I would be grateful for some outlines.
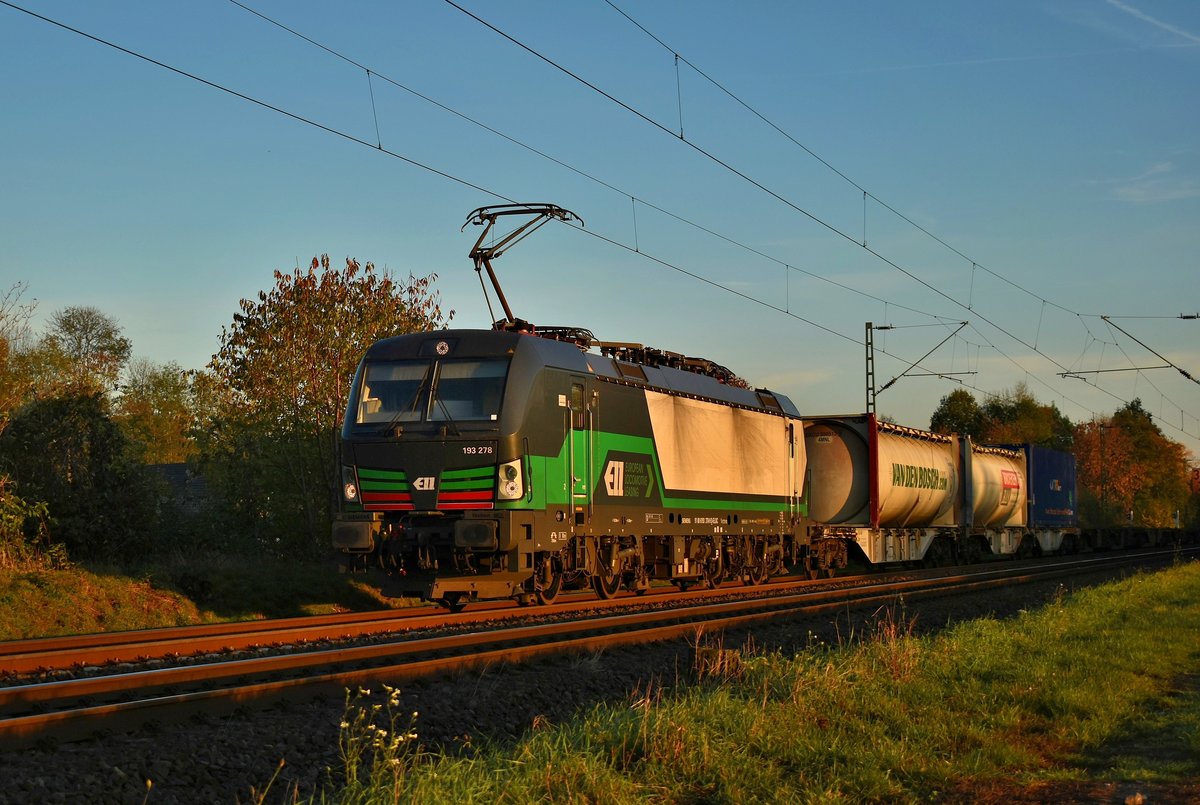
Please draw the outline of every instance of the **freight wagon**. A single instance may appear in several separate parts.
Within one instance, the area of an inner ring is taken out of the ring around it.
[[[983,557],[1058,552],[1065,544],[1073,550],[1078,533],[1075,499],[1074,456],[1030,445],[989,446],[973,444],[968,437],[938,434],[879,421],[872,414],[804,417],[805,443],[809,475],[807,488],[809,512],[798,541],[806,545],[813,568],[829,572],[845,566],[853,552],[872,564],[922,562],[937,565],[976,561]]]

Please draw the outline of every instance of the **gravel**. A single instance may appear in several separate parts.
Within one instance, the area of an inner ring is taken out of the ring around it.
[[[0,803],[179,803],[254,802],[270,782],[267,802],[288,801],[337,785],[341,762],[338,756],[338,728],[344,714],[344,696],[326,696],[313,700],[166,725],[152,725],[137,732],[1,754]],[[560,723],[602,701],[620,701],[649,686],[668,689],[692,680],[693,646],[684,640],[543,661],[526,667],[504,667],[457,677],[406,683],[398,712],[419,712],[415,727],[424,746],[467,752],[484,738],[500,742],[518,739],[535,722]],[[1005,589],[905,604],[905,617],[915,620],[917,632],[933,631],[955,621],[985,616],[1009,617],[1021,609],[1035,607],[1063,592],[1129,573],[1118,569],[1081,578],[1035,582],[1014,590]],[[742,648],[750,637],[757,648],[801,649],[813,639],[833,643],[849,634],[862,634],[876,615],[875,609],[767,625],[724,634],[725,647]],[[382,702],[379,690],[368,700]]]

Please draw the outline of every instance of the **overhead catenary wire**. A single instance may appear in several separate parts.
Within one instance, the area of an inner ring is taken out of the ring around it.
[[[646,206],[715,237],[783,266],[786,271],[796,270],[809,276],[856,294],[879,301],[887,305],[888,301],[854,288],[792,265],[738,241],[637,197],[562,161],[557,159],[514,138],[510,137],[420,93],[392,79],[381,76],[390,83],[460,117],[484,128],[511,142],[554,162],[609,189],[629,197],[632,205],[635,245],[633,251],[640,254],[637,235],[637,222],[636,209],[639,201]],[[861,246],[870,253],[948,299],[948,300],[972,312],[972,302],[970,297],[965,305],[918,278],[881,254],[867,247],[866,234],[866,203],[868,196],[913,226],[962,257],[969,260],[967,256],[924,228],[915,223],[875,196],[845,174],[767,119],[718,82],[713,79],[685,58],[671,51],[675,56],[676,69],[680,60],[699,73],[728,95],[801,148],[863,193],[864,205],[864,228]],[[594,90],[655,126],[670,133],[666,128],[649,117],[639,112],[610,94],[602,90],[503,32],[450,0],[446,2],[512,42],[516,44]],[[282,29],[361,69],[367,70],[369,76],[372,71],[367,67],[345,55],[246,5],[238,0],[230,0],[233,4]],[[1038,325],[1039,335],[1046,306],[1050,305],[1066,312],[1073,313],[1082,319],[1083,314],[1072,311],[1010,281],[1006,278],[1000,277],[1013,286],[1042,301]],[[1002,332],[1050,360],[1065,371],[1066,367],[1042,352],[1037,347],[1038,340],[1036,337],[1033,344],[1024,341],[989,320],[985,316],[984,320]],[[667,50],[672,50],[664,42],[619,8],[609,0],[605,0],[610,6]],[[683,129],[682,89],[677,85],[678,110],[680,123],[679,138],[686,142]],[[943,324],[953,321],[948,317],[927,313],[897,303],[897,307],[937,319]],[[975,269],[981,269],[995,276],[1000,276],[985,267],[972,260],[972,279],[971,296],[973,296]],[[839,232],[845,239],[853,241],[847,234]],[[830,226],[819,219],[813,218],[826,226]],[[814,217],[805,211],[800,210],[810,217]],[[1029,371],[1021,367],[1028,376]],[[785,303],[785,312],[789,309]],[[1087,408],[1076,402],[1080,407]]]
[[[151,64],[234,96],[240,99],[285,116],[294,120],[316,128],[344,139],[379,151],[404,162],[469,188],[512,203],[518,202],[504,194],[491,190],[476,183],[468,181],[443,170],[438,169],[410,158],[400,153],[383,148],[381,142],[372,143],[343,131],[321,123],[315,120],[289,111],[279,106],[272,104],[191,73],[90,34],[68,25],[64,24],[23,8],[5,0],[0,0],[0,4],[22,12],[43,21],[96,42],[110,47]],[[702,276],[678,267],[668,261],[630,249],[645,256],[665,266],[678,270],[698,280],[702,281],[740,297],[780,311],[798,320],[809,324],[853,343],[858,343],[857,339],[838,332],[833,329],[796,315],[790,314],[787,310],[755,298]],[[629,249],[626,245],[609,238],[601,238],[622,248]],[[1011,337],[1016,337],[989,321],[988,323]],[[887,263],[896,265],[883,256],[868,250]],[[368,75],[368,81],[373,71],[363,66]],[[313,41],[317,47],[325,47],[317,43]],[[1072,401],[1081,407],[1086,407],[1079,403]],[[818,279],[826,279],[814,274]],[[926,283],[921,283],[937,291]],[[588,230],[587,234],[596,234]],[[785,264],[785,268],[794,268]],[[886,304],[888,300],[881,300]],[[1025,343],[1018,338],[1018,342]],[[996,347],[989,342],[989,346]],[[951,298],[944,293],[940,294]],[[1119,398],[1108,393],[1116,399]],[[957,304],[962,304],[950,299]],[[890,353],[883,351],[885,355]],[[846,288],[857,291],[856,289]]]
[[[958,300],[866,244],[858,241],[851,235],[783,196],[709,151],[673,132],[662,124],[523,42],[452,0],[443,0],[446,3],[513,44],[619,106],[655,128],[683,143],[705,157],[836,235],[855,245],[951,303],[971,312],[977,317],[1009,338],[1045,359],[1061,370],[1068,370],[1058,360],[1016,334]],[[979,268],[994,273],[914,222],[908,222]],[[1056,303],[996,275],[1043,303],[1077,316],[1082,314]],[[1085,410],[1087,406],[1066,396],[1062,391],[1037,378],[1038,382],[1056,394]],[[1015,359],[1001,352],[1015,366],[1027,376],[1032,376],[1030,370]],[[1094,387],[1113,398],[1128,403],[1122,398],[1096,385]],[[881,205],[908,220],[884,202],[878,201]],[[1159,417],[1168,426],[1175,428],[1173,423]]]
[[[855,180],[804,144],[735,93],[684,56],[610,0],[604,0],[605,3],[673,56],[676,66],[681,61],[735,102],[860,192],[863,198],[863,226],[862,247],[867,247],[867,198],[871,199],[923,234],[965,260],[971,263],[971,282],[966,309],[973,310],[974,281],[976,270],[982,270],[1041,302],[1037,330],[1039,337],[1046,306],[1052,306],[1064,312],[1078,316],[1086,329],[1090,330],[1082,319],[1084,315],[1047,298],[986,267],[925,227],[919,224],[868,190]],[[1127,332],[1126,335],[1162,359],[1168,360]],[[1199,382],[1185,370],[1167,361],[1190,381]],[[1200,314],[1180,314],[1177,318],[1183,319],[1200,318]],[[1033,350],[1042,354],[1037,348],[1039,338],[1035,336]],[[1174,406],[1184,413],[1182,406],[1170,401]],[[1099,316],[1107,321],[1115,317]],[[1125,318],[1159,318],[1155,317],[1120,317]]]
[[[584,78],[470,11],[452,0],[443,1],[505,39],[624,109],[655,128],[671,136],[728,171],[759,189],[830,232],[855,245],[955,305],[967,309],[966,305],[869,246],[861,243],[849,234],[810,211],[793,202],[699,145],[682,137],[678,137],[667,127]],[[994,327],[1033,351],[1039,352],[1034,346],[989,320],[985,319]],[[1038,353],[1057,364],[1054,358]]]
[[[1067,313],[1077,312],[1052,301],[979,263],[935,233],[915,221],[876,195],[800,141],[742,98],[677,51],[610,0],[603,0],[606,4],[644,33],[661,47],[671,53],[677,62],[682,62],[744,109],[803,151],[847,183],[862,193],[864,205],[864,220],[862,245],[866,245],[866,201],[870,199],[940,245],[971,264],[973,272],[978,268],[1030,296]]]
[[[277,27],[337,58],[387,83],[533,154],[630,200],[634,211],[635,244],[637,223],[636,208],[639,204],[736,247],[784,267],[846,291],[888,305],[888,300],[802,268],[690,219],[619,187],[506,133],[486,124],[368,66],[321,42],[310,37],[238,0],[228,1],[273,26]],[[930,313],[892,301],[895,307],[943,322],[953,322],[953,317]]]
[[[17,5],[7,0],[0,0],[0,4],[54,26],[206,86],[348,141],[368,148],[469,188],[513,204],[521,203],[500,192],[482,186],[375,144],[349,133],[311,119],[169,64],[85,31]],[[710,279],[670,262],[593,231],[567,224],[571,229],[632,252],[663,266],[753,303],[783,313],[787,316],[857,345],[856,338]],[[884,350],[878,350],[898,360],[907,360]]]

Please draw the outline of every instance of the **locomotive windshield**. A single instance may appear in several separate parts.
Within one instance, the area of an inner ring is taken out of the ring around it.
[[[361,386],[357,391],[356,424],[452,421],[493,421],[498,419],[508,365],[508,359],[460,360],[417,360],[373,361],[365,367]]]

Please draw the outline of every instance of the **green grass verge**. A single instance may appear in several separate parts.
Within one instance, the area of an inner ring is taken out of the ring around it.
[[[421,752],[419,718],[350,702],[340,741],[348,780],[343,790],[317,798],[335,803],[438,802],[906,802],[993,799],[997,790],[1052,793],[1047,783],[1083,786],[1100,779],[1137,780],[1188,786],[1200,779],[1200,697],[1194,684],[1200,663],[1200,564],[1193,563],[1064,596],[1061,601],[1011,620],[966,622],[934,636],[912,637],[906,624],[885,616],[862,645],[813,648],[796,656],[712,654],[697,650],[705,659],[694,686],[597,708],[566,725],[535,725],[517,745],[488,747],[466,759]]]
[[[236,557],[211,556],[165,560],[137,569],[72,566],[62,569],[23,570],[0,569],[0,640],[139,629],[210,622],[247,620],[378,609],[403,603],[379,597],[368,575],[339,575],[333,563],[265,561]]]

